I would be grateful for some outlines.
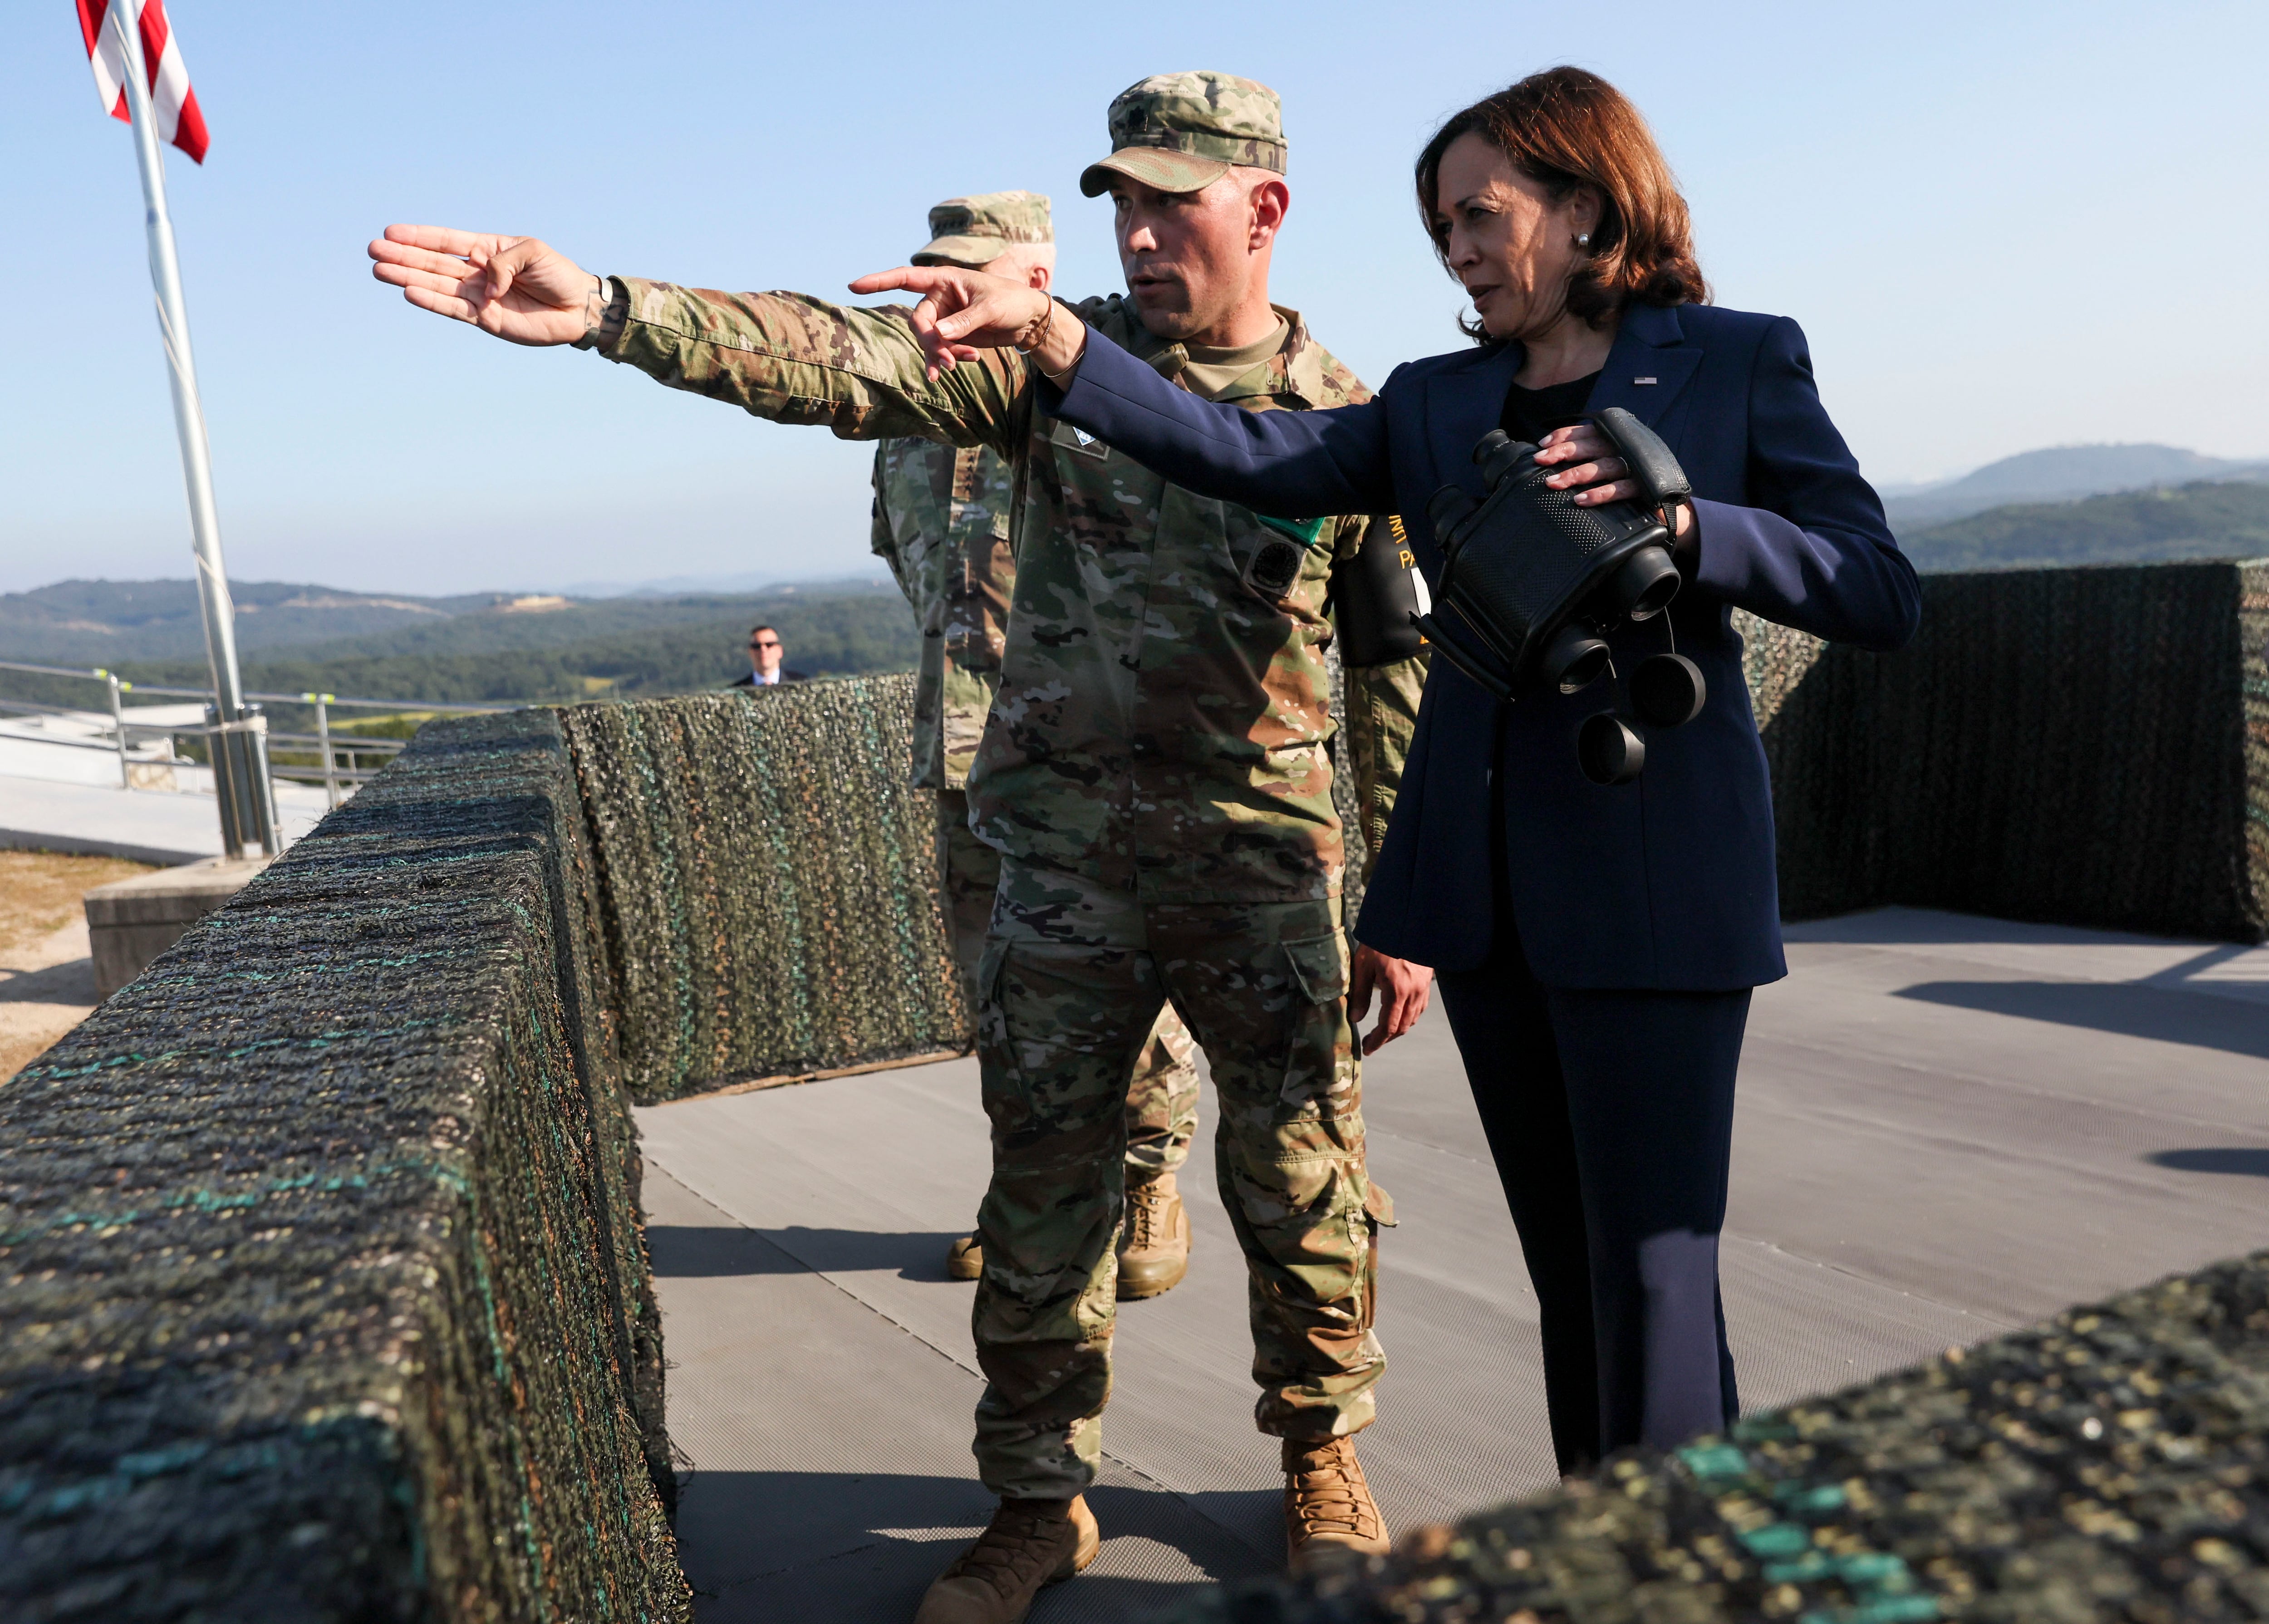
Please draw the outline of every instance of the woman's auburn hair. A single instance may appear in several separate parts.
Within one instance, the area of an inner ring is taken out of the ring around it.
[[[1708,302],[1711,295],[1695,257],[1689,207],[1649,128],[1634,105],[1603,78],[1571,65],[1537,72],[1451,116],[1429,141],[1415,164],[1415,185],[1421,218],[1446,269],[1445,233],[1438,213],[1438,173],[1450,144],[1467,134],[1477,135],[1503,151],[1519,172],[1548,188],[1556,203],[1588,187],[1603,204],[1588,253],[1569,280],[1565,308],[1595,328],[1630,303],[1661,306]],[[1477,321],[1460,321],[1460,328],[1479,341],[1486,337]]]

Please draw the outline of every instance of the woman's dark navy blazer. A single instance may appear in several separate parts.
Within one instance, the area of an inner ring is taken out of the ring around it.
[[[1525,695],[1504,707],[1443,660],[1434,663],[1395,812],[1356,933],[1378,950],[1446,971],[1480,967],[1495,936],[1489,827],[1493,772],[1502,776],[1507,878],[1520,944],[1539,982],[1571,988],[1732,990],[1784,976],[1769,773],[1749,704],[1731,609],[1874,650],[1902,646],[1918,626],[1919,585],[1888,530],[1880,502],[1820,402],[1802,331],[1789,319],[1687,305],[1629,308],[1586,410],[1623,406],[1657,430],[1680,460],[1697,495],[1698,560],[1667,618],[1710,689],[1704,713],[1683,728],[1648,730],[1644,773],[1632,784],[1600,787],[1579,771],[1574,740],[1582,720],[1611,703],[1606,683],[1575,695]],[[1429,499],[1445,483],[1484,494],[1471,450],[1497,422],[1523,356],[1518,344],[1478,348],[1401,365],[1371,403],[1324,410],[1254,412],[1198,399],[1093,333],[1083,361],[1059,405],[1046,385],[1041,405],[1192,491],[1287,518],[1397,512],[1431,586],[1443,562],[1425,516]],[[1670,644],[1660,617],[1611,635],[1619,671]]]

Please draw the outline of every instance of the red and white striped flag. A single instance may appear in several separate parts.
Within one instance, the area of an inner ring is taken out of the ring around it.
[[[138,20],[141,48],[147,72],[151,99],[159,139],[171,143],[201,165],[209,144],[206,129],[180,51],[165,13],[163,0],[75,0],[99,94],[105,109],[120,120],[129,120],[125,87],[125,52],[115,31],[106,26],[107,6],[124,5]]]

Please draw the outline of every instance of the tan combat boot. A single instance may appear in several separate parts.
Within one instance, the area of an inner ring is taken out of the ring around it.
[[[975,1281],[981,1277],[983,1260],[981,1240],[976,1234],[960,1236],[950,1244],[946,1266],[947,1278],[955,1281]]]
[[[1282,1445],[1282,1463],[1287,1480],[1284,1500],[1289,1563],[1296,1569],[1309,1552],[1326,1547],[1341,1547],[1370,1554],[1386,1554],[1391,1547],[1379,1514],[1356,1458],[1353,1439],[1345,1436],[1312,1443],[1286,1439]]]
[[[1119,1236],[1117,1295],[1120,1301],[1140,1300],[1163,1294],[1179,1282],[1186,1273],[1191,1242],[1189,1221],[1171,1171],[1140,1183],[1127,1183],[1125,1216]]]
[[[1068,1500],[1003,1500],[984,1533],[928,1588],[913,1624],[1019,1624],[1042,1586],[1071,1577],[1093,1561],[1099,1547],[1099,1530],[1082,1495]]]

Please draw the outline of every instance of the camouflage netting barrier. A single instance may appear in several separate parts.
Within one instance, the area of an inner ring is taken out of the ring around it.
[[[2169,934],[2258,940],[2269,909],[2269,565],[2208,563],[1926,577],[1924,633],[1909,650],[1880,657],[1743,618],[1751,686],[1773,771],[1785,913],[1805,919],[1891,903]],[[747,693],[574,707],[562,713],[593,838],[602,941],[626,1084],[643,1101],[923,1057],[965,1045],[970,1028],[937,919],[933,797],[907,786],[913,679],[892,675],[804,683]],[[1348,848],[1349,917],[1361,906],[1359,834]]]
[[[1879,657],[1742,618],[1752,690],[1773,772],[1784,914],[1801,919],[1890,903],[2169,934],[2258,941],[2269,913],[2269,563],[2123,565],[1925,576],[1923,632],[1906,651]]]
[[[883,676],[810,682],[743,693],[572,707],[561,713],[590,826],[623,1072],[635,1098],[650,1103],[728,1084],[803,1076],[965,1048],[972,1028],[945,942],[938,901],[935,795],[908,787],[913,678]]]
[[[553,714],[541,712],[431,726],[397,764],[0,1093],[0,1616],[11,1620],[683,1620],[689,1599],[669,1529],[660,1339],[638,1214],[639,1161],[607,1025],[593,872],[565,743]]]
[[[1885,1624],[1949,1617],[1984,1624],[2067,1624],[2255,1619],[2269,1613],[2269,1252],[2149,1288],[1840,1393],[1754,1418],[1667,1457],[1632,1454],[1537,1498],[1407,1537],[1395,1556],[1212,1595],[1177,1616],[1191,1624],[1700,1624],[1700,1620],[1789,1620],[1800,1624]]]
[[[963,1050],[972,1030],[940,919],[934,794],[907,786],[914,679],[894,675],[810,682],[748,692],[572,707],[561,712],[593,836],[597,891],[624,1074],[635,1099],[648,1104],[718,1088],[783,1081]],[[1361,903],[1362,838],[1353,819],[1353,781],[1342,772],[1337,795],[1349,826],[1347,891],[1350,919]]]
[[[10,1619],[683,1619],[688,1599],[670,1537],[659,1325],[643,1250],[627,1094],[650,1100],[957,1049],[969,1030],[936,912],[932,799],[905,786],[913,683],[898,676],[435,724],[395,766],[0,1094],[0,1617]],[[1760,1421],[1671,1461],[1630,1459],[1554,1497],[1483,1517],[1378,1570],[1220,1602],[1240,1620],[1798,1617],[1861,1624],[1934,1615],[2081,1618],[2109,1597],[2140,1620],[2269,1604],[2261,1441],[2269,1414],[2269,1269],[2258,1260],[2169,1284],[1952,1360]],[[2269,565],[2179,565],[1931,578],[1918,645],[1881,658],[1751,624],[1750,676],[1774,771],[1787,911],[1800,916],[1892,902],[2155,931],[2258,939],[2269,890]]]
[[[1329,745],[1334,772],[1334,804],[1342,827],[1344,868],[1341,885],[1343,916],[1350,927],[1359,919],[1365,889],[1363,875],[1369,856],[1356,787],[1353,764],[1344,733],[1335,732]],[[1336,643],[1327,650],[1326,661],[1330,684],[1331,715],[1337,718],[1346,715],[1346,675]]]

